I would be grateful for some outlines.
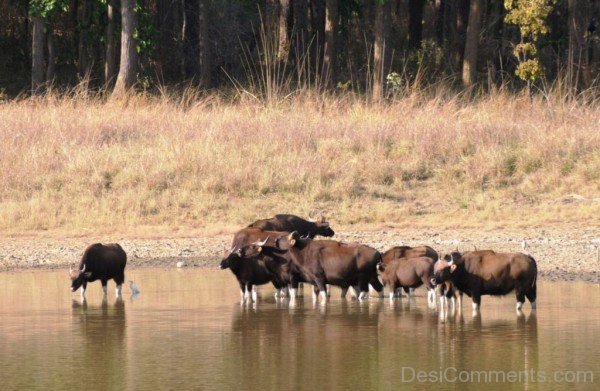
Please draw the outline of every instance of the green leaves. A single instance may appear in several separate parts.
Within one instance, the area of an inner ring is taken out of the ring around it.
[[[66,12],[69,7],[69,0],[30,0],[29,7],[29,11],[30,15],[43,16],[41,17],[46,18],[57,12]]]
[[[514,54],[520,62],[515,73],[521,79],[527,81],[534,81],[540,77],[543,73],[543,69],[536,57],[537,51],[535,44],[540,36],[548,33],[548,28],[546,24],[546,20],[558,0],[504,0],[505,7],[508,12],[505,18],[506,23],[518,26],[521,34],[521,42],[515,46]]]

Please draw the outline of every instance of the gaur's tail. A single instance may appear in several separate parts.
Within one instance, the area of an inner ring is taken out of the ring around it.
[[[535,270],[535,273],[532,284],[532,287],[534,287],[536,286],[537,276],[537,261],[530,255],[527,256],[533,261],[533,262]]]

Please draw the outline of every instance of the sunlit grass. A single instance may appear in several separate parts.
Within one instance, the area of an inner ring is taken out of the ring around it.
[[[336,97],[299,91],[273,106],[213,96],[204,98],[190,90],[180,94],[144,95],[119,103],[105,103],[98,97],[48,94],[45,98],[16,100],[0,104],[0,230],[9,233],[37,230],[136,232],[144,227],[179,230],[206,228],[212,230],[238,226],[274,213],[291,212],[306,216],[322,212],[341,226],[490,226],[577,223],[597,225],[600,221],[600,111],[597,102],[582,104],[570,99],[516,97],[502,92],[474,100],[450,96],[447,91],[427,96],[415,94],[384,105],[371,105],[352,95]]]

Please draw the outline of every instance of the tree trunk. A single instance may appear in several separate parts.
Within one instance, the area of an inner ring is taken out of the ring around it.
[[[88,76],[91,68],[89,50],[90,52],[89,43],[89,39],[91,19],[91,5],[90,0],[82,0],[82,2],[78,9],[78,28],[79,32],[78,51],[78,77],[82,79]]]
[[[138,61],[136,47],[137,42],[133,35],[137,27],[137,16],[134,9],[135,5],[135,0],[121,0],[121,23],[122,27],[121,36],[121,48],[119,72],[111,98],[118,98],[126,95],[136,82],[137,63]]]
[[[589,21],[589,15],[590,9],[588,0],[568,0],[568,12],[569,42],[568,51],[569,62],[568,66],[569,72],[569,79],[573,87],[577,88],[581,87],[585,88],[589,87],[590,80],[588,69],[588,52],[587,47],[586,32]]]
[[[435,0],[434,7],[434,33],[436,42],[440,48],[443,44],[444,38],[444,21],[446,16],[444,12],[446,8],[446,0]]]
[[[278,31],[279,29],[278,38],[279,43],[278,48],[278,53],[277,57],[279,61],[286,61],[288,57],[290,45],[288,31],[288,19],[290,15],[290,0],[280,0],[280,9],[278,23]]]
[[[308,0],[293,0],[293,13],[294,25],[293,27],[295,39],[295,49],[298,57],[304,56],[306,53],[306,48],[308,44],[307,25],[308,4]]]
[[[107,15],[106,38],[104,73],[105,79],[105,88],[108,88],[116,76],[116,51],[115,28],[115,10],[116,0],[109,0],[107,4]]]
[[[476,83],[477,73],[477,61],[479,41],[479,37],[481,30],[481,25],[483,12],[483,8],[485,4],[485,0],[471,0],[466,39],[465,50],[462,73],[463,87],[470,87]]]
[[[33,93],[37,93],[40,92],[44,82],[44,17],[37,15],[31,16],[32,30],[32,69],[31,88]]]
[[[461,70],[462,68],[463,57],[465,49],[466,33],[468,22],[468,18],[470,6],[469,7],[470,0],[456,0],[453,5],[454,9],[455,23],[453,27],[453,61],[456,70]]]
[[[422,38],[423,20],[423,16],[424,0],[409,0],[409,33],[408,46],[410,50],[420,49]]]
[[[55,77],[55,57],[54,36],[52,26],[48,25],[47,28],[47,63],[46,74],[45,78],[48,83],[51,84]]]
[[[199,73],[199,59],[198,55],[199,51],[199,0],[184,0],[184,38],[183,42],[184,46],[185,76],[186,79],[192,79],[198,77]]]
[[[266,36],[272,43],[276,42],[275,37],[276,39],[279,26],[279,0],[266,0],[265,6],[265,10],[263,18],[264,30]]]
[[[338,0],[326,0],[325,37],[325,43],[323,63],[324,79],[328,86],[335,86],[336,49],[336,37],[338,18]]]
[[[200,79],[200,85],[204,88],[209,88],[211,84],[212,78],[211,71],[212,71],[210,43],[208,32],[209,17],[208,12],[208,0],[199,0],[199,42],[198,46]]]
[[[391,0],[387,0],[382,4],[380,1],[376,2],[375,38],[374,51],[372,101],[379,102],[383,99],[384,91],[384,80],[388,72],[388,59],[390,56],[389,42],[390,28],[391,4]]]

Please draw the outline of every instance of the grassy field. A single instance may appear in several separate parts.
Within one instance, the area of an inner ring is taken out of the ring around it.
[[[0,103],[0,230],[6,234],[43,231],[76,234],[107,232],[173,234],[195,231],[220,232],[283,211],[312,217],[322,212],[340,227],[496,227],[559,224],[600,225],[600,105],[596,102],[584,104],[551,96],[530,98],[498,93],[474,100],[443,96],[410,96],[379,107],[350,96],[335,98],[305,94],[268,106],[246,102],[228,103],[216,98],[137,97],[125,103],[105,103],[99,99],[49,96],[39,99],[24,99]]]

